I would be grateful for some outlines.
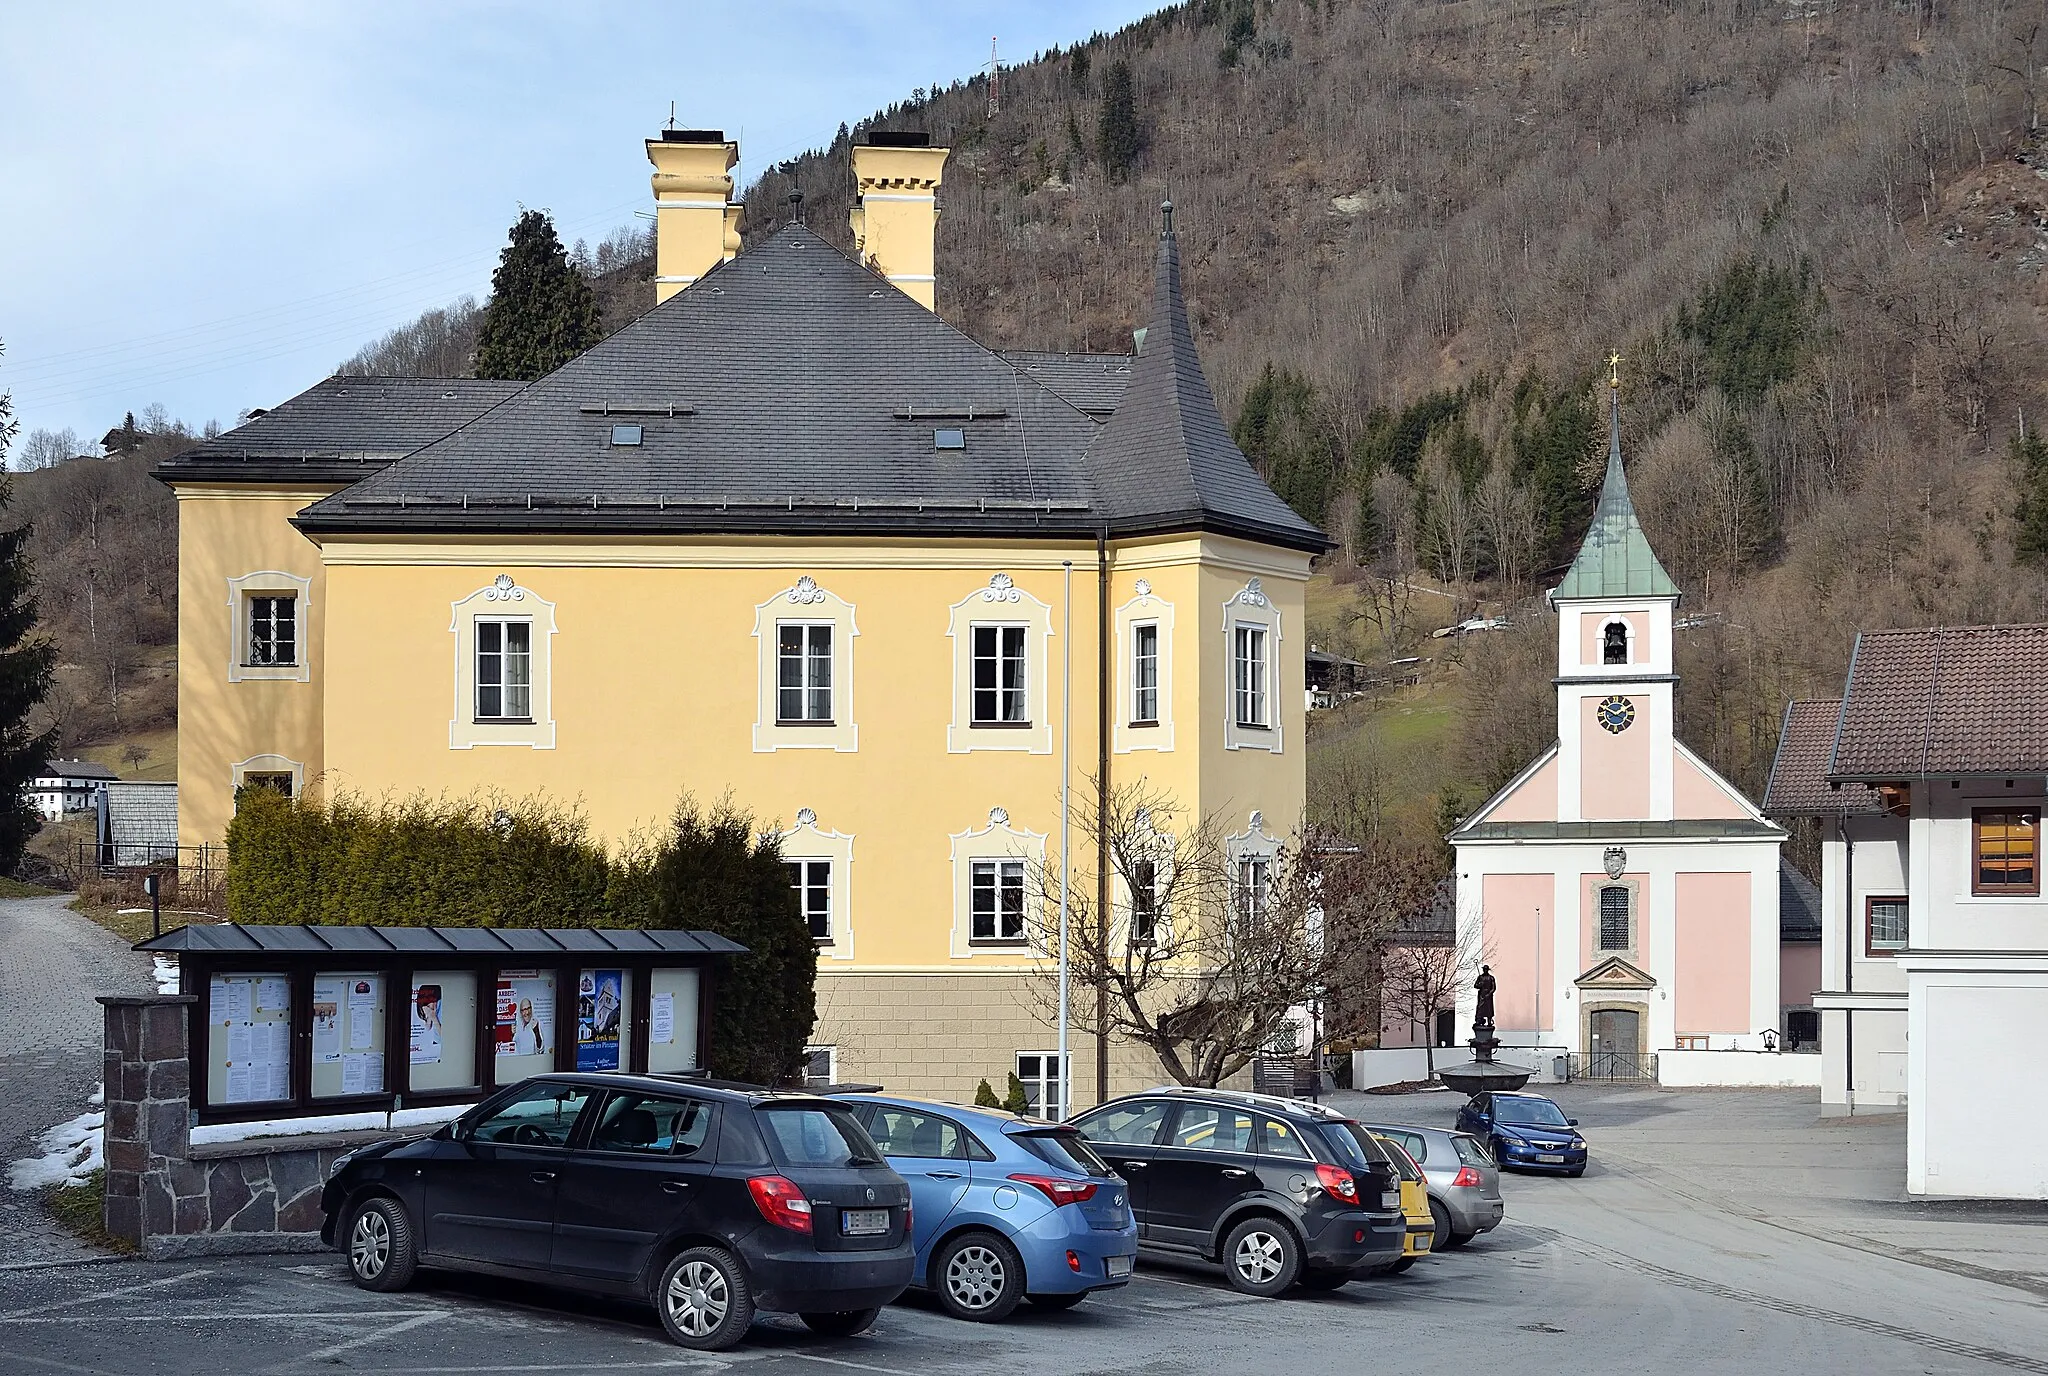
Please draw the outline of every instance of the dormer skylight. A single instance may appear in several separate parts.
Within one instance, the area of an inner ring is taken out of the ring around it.
[[[954,450],[964,450],[966,446],[966,434],[964,429],[952,428],[942,428],[934,430],[934,449],[939,451]]]
[[[643,444],[644,428],[641,424],[613,424],[610,430],[610,444],[615,447],[638,446]]]

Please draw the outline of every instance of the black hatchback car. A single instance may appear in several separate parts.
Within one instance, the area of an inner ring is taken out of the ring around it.
[[[1254,1295],[1278,1295],[1297,1283],[1314,1290],[1332,1290],[1398,1260],[1406,1233],[1397,1177],[1385,1151],[1364,1128],[1331,1109],[1304,1101],[1229,1091],[1172,1087],[1126,1096],[1078,1115],[1072,1120],[1104,1159],[1128,1181],[1141,1253],[1219,1263],[1235,1289]]]
[[[846,1105],[818,1097],[664,1076],[565,1073],[539,1076],[509,1087],[424,1139],[378,1143],[337,1160],[323,1195],[323,1240],[345,1250],[355,1282],[372,1290],[399,1290],[422,1264],[495,1274],[609,1294],[647,1298],[673,1340],[689,1348],[724,1349],[742,1340],[757,1309],[797,1313],[811,1329],[833,1336],[860,1332],[913,1278],[909,1189]]]

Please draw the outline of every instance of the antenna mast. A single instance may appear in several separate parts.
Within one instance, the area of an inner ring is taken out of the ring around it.
[[[991,57],[987,69],[989,75],[987,113],[990,117],[994,117],[1000,113],[1000,67],[996,37],[991,38]]]

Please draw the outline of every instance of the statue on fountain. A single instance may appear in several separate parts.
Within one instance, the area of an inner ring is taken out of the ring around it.
[[[1526,1084],[1533,1071],[1493,1060],[1498,1039],[1495,1033],[1495,997],[1498,983],[1488,967],[1483,965],[1474,985],[1476,995],[1472,1037],[1469,1043],[1474,1052],[1471,1062],[1441,1070],[1437,1077],[1446,1085],[1461,1092],[1473,1094],[1494,1090],[1516,1090]]]

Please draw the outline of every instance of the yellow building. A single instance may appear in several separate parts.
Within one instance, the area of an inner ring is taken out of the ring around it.
[[[777,827],[820,952],[819,1070],[956,1097],[1017,1070],[1049,1101],[1056,1039],[1027,983],[1032,959],[1016,923],[1028,864],[1058,861],[1060,772],[1153,782],[1191,813],[1226,818],[1233,858],[1255,870],[1298,822],[1304,802],[1303,593],[1311,555],[1327,542],[1263,485],[1222,426],[1192,345],[1169,211],[1158,242],[1153,313],[1137,356],[991,353],[931,313],[932,241],[946,149],[857,147],[859,263],[797,225],[738,255],[729,204],[732,148],[720,135],[675,131],[649,143],[657,201],[659,305],[583,356],[530,385],[439,379],[332,379],[163,466],[181,514],[181,833],[188,845],[220,841],[242,785],[349,790],[372,796],[486,790],[575,801],[608,839],[661,823],[683,792],[732,799]],[[1092,1042],[1076,1040],[1072,1083],[1083,1100],[1158,1079],[1146,1058],[1120,1053],[1104,1086]],[[1075,832],[1076,882],[1093,885],[1092,837]]]

